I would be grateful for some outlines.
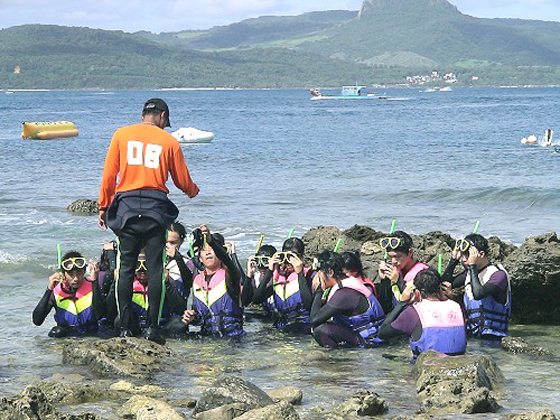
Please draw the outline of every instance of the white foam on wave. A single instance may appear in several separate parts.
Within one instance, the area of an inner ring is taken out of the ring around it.
[[[19,254],[13,254],[8,252],[2,251],[0,251],[0,264],[15,264],[29,261],[29,257],[25,255]]]

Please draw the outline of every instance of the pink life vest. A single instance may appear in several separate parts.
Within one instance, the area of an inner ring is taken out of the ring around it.
[[[416,276],[419,272],[429,268],[427,264],[417,261],[411,268],[404,276],[403,279],[405,283],[407,283],[414,280]]]

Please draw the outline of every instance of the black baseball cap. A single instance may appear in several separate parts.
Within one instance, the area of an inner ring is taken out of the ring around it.
[[[147,111],[157,110],[158,111],[162,112],[166,112],[167,116],[167,120],[166,127],[171,127],[169,116],[169,110],[168,106],[165,101],[159,98],[152,98],[147,101],[144,105],[142,113],[143,114]]]

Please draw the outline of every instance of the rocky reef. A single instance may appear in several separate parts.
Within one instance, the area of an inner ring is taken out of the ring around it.
[[[496,237],[487,238],[490,246],[490,261],[497,263],[501,263],[510,274],[512,290],[512,322],[524,324],[560,324],[560,250],[560,240],[556,233],[549,233],[529,238],[519,247],[507,243]],[[346,230],[341,230],[336,227],[326,227],[322,226],[309,230],[302,238],[306,246],[306,254],[311,256],[326,249],[334,249],[338,239],[342,238],[339,251],[359,251],[366,273],[370,278],[374,278],[380,262],[384,256],[384,251],[379,244],[379,239],[388,234],[363,226],[356,225]],[[437,268],[439,254],[443,255],[444,265],[449,261],[456,239],[445,233],[436,231],[420,235],[411,235],[414,243],[415,257]]]

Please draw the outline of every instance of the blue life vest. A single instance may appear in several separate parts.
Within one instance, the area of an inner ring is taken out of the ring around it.
[[[85,279],[81,286],[75,292],[70,292],[64,289],[61,283],[57,284],[53,290],[55,301],[55,313],[54,317],[58,326],[65,328],[73,328],[77,334],[84,334],[98,329],[98,324],[93,312],[93,283]]]
[[[349,277],[341,281],[342,287],[352,289],[358,292],[367,298],[369,303],[369,307],[367,311],[362,314],[348,317],[341,315],[337,315],[333,317],[333,323],[350,329],[359,334],[369,344],[379,344],[384,341],[377,337],[378,329],[385,319],[385,315],[380,304],[370,289],[364,285],[363,281],[353,277]],[[330,291],[327,300],[328,301],[333,297],[336,292],[341,289],[337,283]]]
[[[453,300],[435,301],[424,299],[422,301],[414,304],[413,307],[418,314],[422,327],[422,334],[418,341],[410,340],[410,344],[415,360],[420,353],[430,349],[450,355],[464,354],[466,350],[466,338],[465,323],[462,311],[460,305]]]
[[[227,291],[226,274],[226,270],[222,268],[215,272],[211,277],[209,281],[206,280],[204,272],[197,275],[194,280],[193,285],[193,304],[198,316],[202,321],[201,333],[207,335],[230,337],[236,337],[244,335],[243,326],[243,309],[238,303],[233,301]]]
[[[278,318],[275,324],[276,327],[282,330],[295,324],[310,325],[310,311],[304,307],[299,286],[298,273],[292,272],[287,278],[276,270],[273,272],[273,291],[274,305],[278,314]],[[309,269],[305,267],[303,272],[306,276]]]
[[[482,286],[488,282],[493,274],[499,271],[505,271],[508,283],[507,290],[506,304],[499,304],[492,296],[488,296],[480,300],[475,300],[472,291],[470,275],[468,271],[465,283],[464,303],[467,315],[467,335],[479,338],[486,335],[498,337],[503,337],[508,335],[508,329],[509,317],[511,309],[511,286],[509,276],[503,267],[499,264],[497,265],[489,265],[479,273],[479,279]]]

